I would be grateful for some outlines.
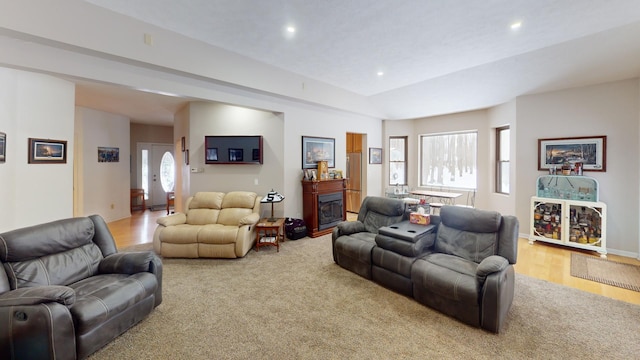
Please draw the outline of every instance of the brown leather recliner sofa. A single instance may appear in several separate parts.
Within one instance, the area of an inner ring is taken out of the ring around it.
[[[517,259],[518,219],[513,216],[504,216],[496,212],[455,206],[444,206],[438,215],[432,215],[430,228],[426,234],[414,242],[379,234],[380,228],[404,220],[401,200],[374,197],[364,199],[357,222],[341,222],[332,232],[334,261],[339,265],[379,284],[401,293],[470,325],[497,333],[501,330],[514,298],[515,275],[513,266]]]
[[[162,301],[162,262],[152,251],[140,252],[118,253],[114,240],[104,220],[98,214],[93,216],[65,219],[15,230],[0,234],[0,355],[0,359],[83,359],[102,347],[150,314]]]

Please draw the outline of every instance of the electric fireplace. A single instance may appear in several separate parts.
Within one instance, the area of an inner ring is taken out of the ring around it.
[[[337,192],[335,193],[318,195],[318,226],[319,230],[322,230],[336,226],[339,222],[343,221],[343,197],[341,192]]]
[[[303,194],[303,216],[310,237],[316,237],[331,233],[334,227],[340,222],[346,220],[346,179],[331,179],[327,180],[317,181],[302,180]]]

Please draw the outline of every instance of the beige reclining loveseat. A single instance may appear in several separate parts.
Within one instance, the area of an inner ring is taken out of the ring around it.
[[[255,225],[260,219],[260,199],[255,192],[234,191],[229,193],[217,192],[199,192],[187,199],[184,213],[177,213],[157,219],[158,226],[154,232],[153,244],[155,252],[164,257],[201,258],[232,258],[243,257],[253,246],[255,242]]]

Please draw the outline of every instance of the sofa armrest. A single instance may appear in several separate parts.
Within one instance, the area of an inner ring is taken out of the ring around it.
[[[358,221],[344,221],[337,224],[337,226],[333,228],[332,233],[332,249],[334,261],[337,263],[337,254],[335,246],[337,239],[342,236],[366,231],[366,229],[363,223]]]
[[[140,252],[130,252],[113,254],[104,258],[99,265],[99,272],[105,274],[109,273],[128,274],[133,274],[143,272],[150,272],[152,262],[154,255],[151,251],[142,251]]]
[[[154,253],[152,253],[152,259],[150,265],[149,272],[155,275],[157,280],[158,285],[155,296],[155,307],[161,304],[163,299],[162,296],[163,269],[162,261],[160,257]]]
[[[493,255],[488,257],[481,261],[477,268],[476,273],[476,277],[480,284],[484,284],[487,276],[493,273],[504,271],[509,264],[508,260],[503,257],[497,255]]]
[[[366,230],[364,223],[363,223],[359,221],[345,221],[337,224],[338,233],[338,237],[344,235],[348,235],[360,232],[365,232]]]
[[[72,288],[65,286],[60,286],[52,285],[50,286],[41,286],[37,287],[21,288],[0,294],[0,307],[5,306],[24,306],[55,302],[59,303],[66,306],[72,305],[75,301],[75,292]]]
[[[33,304],[28,304],[28,297],[24,297],[13,305],[0,306],[0,335],[0,359],[46,359],[69,360],[76,359],[76,340],[73,319],[70,313],[69,306],[60,302],[64,298],[69,299],[71,293],[75,299],[75,293],[72,289],[62,286],[42,286],[31,288],[23,288],[7,292],[0,295],[5,300],[9,297],[13,297],[16,292],[21,293],[28,290],[47,293],[47,297],[56,298],[55,294],[64,295],[57,301],[35,300]]]
[[[511,307],[514,298],[515,280],[515,274],[514,267],[509,264],[502,270],[486,275],[486,280],[481,291],[481,322],[480,327],[486,330],[499,333]]]
[[[173,214],[161,217],[156,220],[157,224],[165,226],[172,226],[176,225],[185,224],[186,222],[186,214],[182,213],[177,213]]]
[[[248,225],[255,225],[260,219],[260,215],[257,213],[250,213],[252,214],[246,216],[239,220],[239,226]]]

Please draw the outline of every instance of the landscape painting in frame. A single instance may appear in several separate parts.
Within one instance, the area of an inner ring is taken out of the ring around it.
[[[66,163],[67,157],[67,141],[45,139],[29,138],[28,163],[32,164],[41,163],[39,164],[48,163]]]
[[[302,169],[308,169],[317,168],[317,161],[327,161],[328,165],[328,168],[335,168],[335,159],[334,155],[335,151],[335,139],[331,138],[324,138],[304,136],[302,138]]]
[[[119,148],[115,147],[98,147],[98,162],[119,162]]]
[[[6,133],[0,132],[0,163],[4,163],[5,162],[6,154]]]
[[[552,138],[538,140],[538,170],[547,170],[551,168],[559,168],[566,163],[573,164],[580,161],[583,165],[583,170],[594,171],[606,171],[606,136],[594,136],[592,137]]]

